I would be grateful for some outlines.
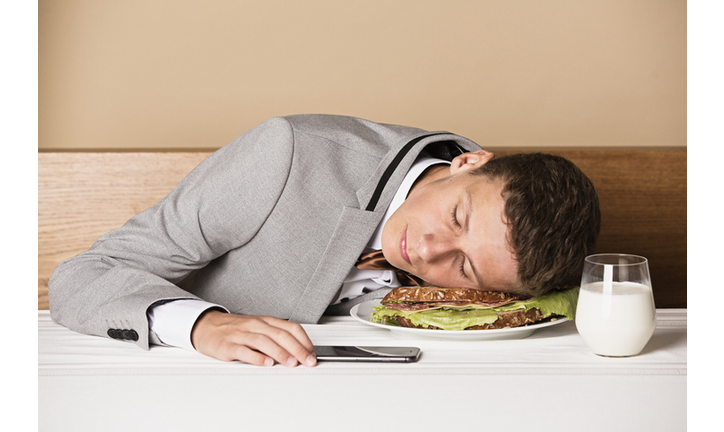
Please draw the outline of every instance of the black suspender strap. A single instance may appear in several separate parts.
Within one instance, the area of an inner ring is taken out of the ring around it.
[[[376,206],[387,183],[399,164],[406,155],[419,141],[432,136],[450,134],[447,132],[436,132],[417,137],[408,142],[397,154],[393,160],[384,172],[366,208],[366,211],[374,211]]]

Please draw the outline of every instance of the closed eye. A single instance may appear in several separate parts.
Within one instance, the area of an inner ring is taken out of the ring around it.
[[[461,263],[459,271],[460,275],[464,278],[467,278],[464,267],[465,267],[465,262],[464,259]]]
[[[458,206],[456,205],[453,210],[451,216],[453,225],[457,228],[461,228],[462,227],[458,220],[457,215]]]
[[[453,226],[459,229],[463,227],[462,226],[459,221],[457,215],[458,205],[456,205],[453,209],[451,214],[451,218]],[[465,259],[463,258],[460,265],[459,269],[459,273],[463,278],[467,278],[467,276],[465,272]]]

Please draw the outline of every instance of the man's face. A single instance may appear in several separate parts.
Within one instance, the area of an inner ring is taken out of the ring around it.
[[[437,174],[432,180],[415,187],[401,206],[390,218],[383,228],[382,239],[383,254],[393,266],[411,273],[436,286],[479,288],[487,290],[508,291],[513,288],[517,279],[517,262],[508,245],[506,235],[508,231],[503,210],[502,182],[492,182],[483,177],[471,175],[467,172],[493,158],[493,154],[486,152],[475,152],[459,156],[445,172],[438,167]],[[467,159],[458,160],[468,154]]]

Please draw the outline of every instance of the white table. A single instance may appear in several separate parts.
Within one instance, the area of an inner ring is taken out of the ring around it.
[[[315,368],[275,366],[267,369],[239,363],[223,363],[186,350],[154,346],[148,353],[133,345],[109,339],[78,334],[53,323],[47,311],[38,312],[39,431],[275,431],[396,430],[417,431],[465,430],[686,431],[687,381],[687,309],[659,309],[656,331],[641,355],[629,358],[603,358],[589,352],[571,321],[543,329],[522,340],[484,341],[444,341],[396,338],[389,331],[364,325],[349,318],[326,319],[322,324],[304,326],[315,345],[403,345],[420,347],[424,352],[419,362],[407,364],[321,363]]]

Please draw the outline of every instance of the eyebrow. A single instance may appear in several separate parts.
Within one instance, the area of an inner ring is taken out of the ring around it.
[[[466,235],[468,235],[469,229],[469,223],[473,210],[472,199],[472,195],[469,188],[466,188],[465,193],[463,200],[464,200],[463,206],[465,210],[465,218],[464,231]],[[473,261],[468,255],[468,261],[471,268],[474,274],[479,288],[483,288],[482,283],[482,277],[477,271],[473,263]]]

